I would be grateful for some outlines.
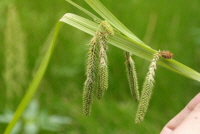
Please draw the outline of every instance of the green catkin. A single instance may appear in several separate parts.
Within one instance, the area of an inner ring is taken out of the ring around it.
[[[126,66],[127,76],[129,84],[130,91],[132,96],[134,97],[135,101],[139,101],[139,97],[140,97],[139,93],[138,86],[137,74],[135,68],[135,64],[132,58],[130,53],[129,52],[125,52],[126,62],[125,61]]]
[[[143,121],[148,108],[149,103],[153,92],[154,82],[155,80],[154,79],[156,67],[156,63],[159,59],[160,55],[160,52],[158,52],[154,54],[152,61],[149,67],[149,72],[148,72],[144,82],[143,85],[143,87],[140,100],[139,103],[139,104],[136,115],[135,123],[139,124],[140,123]]]
[[[106,51],[107,49],[107,37],[101,37],[105,35],[103,34],[101,34],[99,42],[100,47],[99,56],[98,77],[97,98],[100,99],[103,97],[105,91],[107,90],[108,86],[108,74],[107,59]]]
[[[91,112],[92,99],[94,87],[95,87],[95,74],[97,71],[97,40],[98,40],[96,36],[94,36],[89,44],[90,45],[90,49],[88,53],[87,61],[86,74],[86,78],[87,76],[85,83],[84,82],[83,95],[83,111],[86,116],[89,116]]]
[[[106,51],[108,50],[107,39],[108,41],[108,36],[113,36],[114,34],[114,32],[110,24],[106,21],[102,21],[100,24],[100,28],[99,26],[100,31],[98,32],[99,42],[99,64],[98,73],[97,94],[97,98],[100,99],[102,98],[104,94],[108,87],[108,68],[107,64],[108,64],[107,60],[107,56]]]
[[[100,64],[99,67],[99,75],[98,73],[99,77],[98,75],[99,79],[97,93],[97,98],[100,99],[103,97],[105,91],[107,90],[108,86],[108,68],[106,64],[104,63],[102,64]],[[105,62],[104,58],[103,60],[102,58],[101,62]]]
[[[83,93],[83,110],[86,116],[89,116],[91,112],[91,108],[93,95],[93,91],[95,87],[96,82],[97,83],[97,96],[99,99],[102,98],[103,95],[106,90],[107,90],[108,86],[108,74],[107,59],[106,50],[108,49],[107,46],[107,42],[108,36],[112,36],[115,34],[114,33],[111,26],[110,26],[108,22],[104,21],[103,20],[100,24],[100,25],[98,30],[89,44],[90,45],[90,49],[88,54],[86,72],[86,80],[84,84]],[[98,75],[97,82],[96,81],[95,78],[96,74]]]

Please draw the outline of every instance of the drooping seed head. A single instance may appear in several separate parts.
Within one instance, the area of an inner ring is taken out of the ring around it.
[[[97,51],[98,53],[97,49],[98,41],[97,43],[98,37],[97,39],[96,34],[92,39],[88,45],[90,46],[89,53],[88,51],[87,57],[88,55],[87,59],[86,74],[86,78],[87,76],[85,83],[84,82],[83,95],[83,110],[85,115],[88,116],[89,116],[91,112],[92,98],[93,92],[95,85],[95,77],[97,69]]]
[[[160,55],[160,52],[158,52],[154,54],[153,58],[149,67],[149,71],[148,71],[147,75],[143,84],[143,87],[139,103],[139,105],[137,110],[135,122],[138,124],[142,122],[143,121],[148,108],[151,97],[153,92],[154,83],[155,79],[154,81],[156,67],[156,63],[159,59]]]
[[[135,64],[132,58],[130,53],[129,52],[125,52],[126,62],[125,62],[127,74],[128,82],[129,82],[129,86],[131,93],[132,96],[134,97],[135,101],[139,101],[139,96],[140,98],[138,87],[137,72],[136,74]]]

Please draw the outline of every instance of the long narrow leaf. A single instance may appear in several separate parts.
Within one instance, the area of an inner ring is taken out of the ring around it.
[[[103,21],[102,20],[93,14],[82,7],[75,3],[70,0],[66,0],[66,1],[74,6],[89,16],[95,20],[95,21],[99,22]]]
[[[134,40],[132,41],[136,41],[133,43],[137,44],[140,44],[146,47],[150,47],[146,45],[136,36],[125,26],[107,9],[99,0],[85,0],[99,15],[107,21],[121,32],[127,36],[128,37],[132,39]]]
[[[157,51],[138,43],[140,44],[135,44],[135,41],[119,33],[115,33],[115,36],[109,38],[108,43],[109,43],[117,47],[129,52],[133,54],[149,61],[152,59],[152,55]],[[97,30],[98,24],[94,22],[79,16],[69,13],[66,14],[59,20],[81,30],[91,35],[94,35],[95,31]],[[160,59],[158,63],[158,64],[175,72],[187,77],[195,80],[200,81],[200,74],[192,69],[172,59],[168,60],[169,59]]]

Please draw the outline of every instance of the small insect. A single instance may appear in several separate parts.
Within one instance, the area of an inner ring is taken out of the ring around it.
[[[170,52],[168,51],[160,51],[160,54],[163,58],[168,59],[172,59],[174,55]]]

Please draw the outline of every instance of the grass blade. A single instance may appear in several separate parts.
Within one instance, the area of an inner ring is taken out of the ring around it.
[[[85,0],[99,15],[107,21],[121,32],[127,36],[128,37],[134,40],[136,45],[137,43],[138,45],[138,43],[146,47],[150,47],[145,44],[137,37],[125,26],[107,9],[99,0]]]
[[[83,8],[77,4],[73,2],[70,0],[66,0],[66,1],[74,6],[89,16],[95,20],[95,21],[100,23],[102,20],[90,12]]]
[[[21,116],[23,112],[31,100],[36,91],[36,90],[39,85],[39,84],[43,77],[46,70],[47,66],[49,62],[55,46],[57,35],[58,35],[61,23],[58,22],[56,26],[56,27],[53,39],[51,44],[41,64],[36,74],[27,91],[18,107],[16,111],[15,112],[14,116],[11,121],[8,125],[4,133],[5,134],[10,134],[11,131],[14,126]]]
[[[111,37],[108,38],[108,43],[109,43],[123,50],[131,53],[146,60],[151,61],[152,56],[156,51],[150,48],[145,46],[140,43],[135,44],[136,41],[133,41],[133,39],[131,39],[119,33],[115,33],[115,35]],[[66,23],[87,33],[91,35],[94,35],[98,27],[98,24],[94,22],[79,16],[71,13],[66,13],[60,20],[60,21]],[[160,65],[175,72],[192,79],[196,80],[200,82],[200,74],[194,70],[182,64],[175,60],[171,59],[166,59],[162,58],[158,61],[158,65]]]

